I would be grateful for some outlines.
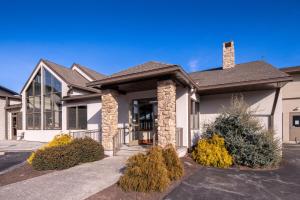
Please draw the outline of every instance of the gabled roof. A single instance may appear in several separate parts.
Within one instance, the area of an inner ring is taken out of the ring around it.
[[[106,75],[99,73],[91,69],[76,63],[74,63],[73,66],[75,65],[76,66],[80,69],[91,78],[94,80],[98,80],[102,79],[106,77]]]
[[[281,68],[280,70],[284,72],[289,74],[300,73],[300,66],[292,66],[294,67],[289,67]]]
[[[189,74],[192,79],[196,82],[200,89],[210,89],[217,88],[221,87],[234,86],[234,85],[239,86],[242,84],[249,85],[255,83],[267,83],[285,81],[292,81],[291,77],[287,74],[281,71],[269,64],[263,61],[254,61],[252,62],[244,63],[235,65],[235,67],[228,69],[223,70],[222,68],[218,68],[210,70],[195,72]]]
[[[84,77],[74,70],[71,69],[55,63],[48,60],[41,60],[52,70],[62,79],[69,85],[76,85],[83,86],[90,81],[86,80]]]
[[[151,61],[143,64],[128,68],[128,69],[115,73],[100,80],[94,81],[87,84],[87,86],[97,86],[108,85],[112,84],[123,83],[135,80],[140,80],[152,78],[160,76],[172,75],[176,77],[187,84],[197,87],[197,86],[193,81],[187,74],[179,65],[162,63],[158,62]]]
[[[18,93],[5,87],[1,85],[0,86],[0,94],[3,93],[7,93],[9,95],[18,95]],[[2,91],[4,92],[1,92]]]

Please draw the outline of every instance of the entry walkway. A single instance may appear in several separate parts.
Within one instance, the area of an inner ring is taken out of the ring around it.
[[[0,199],[27,200],[38,200],[42,199],[47,200],[82,200],[104,189],[117,182],[120,177],[126,161],[129,156],[138,152],[139,151],[134,151],[131,153],[125,153],[125,149],[120,156],[109,157],[99,161],[83,164],[66,170],[58,171],[48,174],[23,181],[0,187]]]

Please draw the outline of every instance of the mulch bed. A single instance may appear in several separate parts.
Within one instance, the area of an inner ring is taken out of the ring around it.
[[[53,170],[43,171],[38,171],[33,169],[32,166],[26,163],[26,164],[23,165],[15,169],[4,174],[1,174],[0,177],[0,187],[6,185],[13,183],[14,183],[28,179],[43,175],[48,173],[53,172]]]
[[[161,199],[169,193],[184,180],[187,178],[201,167],[201,166],[194,162],[190,157],[186,156],[180,159],[183,163],[184,167],[184,175],[182,179],[178,181],[172,183],[166,191],[160,193],[158,192],[145,193],[131,192],[126,192],[122,191],[122,189],[115,184],[103,190],[88,198],[87,200],[116,200],[114,199],[123,200],[130,200],[134,199],[139,200],[156,200]]]

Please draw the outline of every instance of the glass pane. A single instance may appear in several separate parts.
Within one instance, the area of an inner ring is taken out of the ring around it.
[[[68,110],[68,128],[71,129],[76,129],[76,107],[69,107]]]
[[[35,96],[34,99],[34,112],[41,112],[41,97],[39,96]]]
[[[33,115],[31,114],[27,114],[26,117],[27,129],[33,129]]]
[[[53,86],[52,84],[53,88],[53,92],[56,93],[61,93],[61,84],[54,76],[52,80],[53,82],[52,81]]]
[[[300,127],[300,116],[293,116],[293,126],[298,127]]]
[[[33,97],[29,97],[28,99],[27,97],[27,113],[32,113],[33,112],[34,104],[33,106],[34,102],[34,98]]]
[[[33,84],[31,83],[26,92],[26,96],[29,97],[29,96],[33,96]]]
[[[53,116],[54,118],[53,123],[53,127],[52,128],[56,129],[61,127],[61,112],[57,111],[59,112],[53,112]]]
[[[45,94],[47,94],[51,93],[51,77],[52,75],[46,70],[44,70],[44,81],[45,87],[44,85]]]
[[[78,128],[81,129],[86,129],[87,127],[87,107],[85,106],[79,106],[78,109]]]
[[[61,109],[61,101],[60,94],[53,93],[55,94],[52,95],[53,99],[53,102],[54,106],[53,104],[54,108],[53,107],[54,111],[60,111]]]
[[[50,95],[46,95],[48,96],[44,96],[44,111],[47,112],[51,111],[52,110],[51,107],[52,107],[51,104],[51,99]]]
[[[44,123],[45,125],[45,129],[51,129],[53,124],[52,112],[45,112],[44,115],[44,119],[45,119]]]
[[[41,78],[40,73],[35,77],[34,82],[35,91],[33,92],[35,92],[35,96],[41,95]]]
[[[39,113],[35,113],[34,116],[34,129],[40,129],[41,125],[41,114]]]

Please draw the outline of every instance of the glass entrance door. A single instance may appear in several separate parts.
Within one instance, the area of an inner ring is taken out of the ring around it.
[[[131,140],[136,141],[140,144],[152,144],[153,142],[153,136],[156,131],[157,113],[157,103],[156,99],[152,98],[150,99],[145,99],[133,100],[132,105],[132,136]]]

